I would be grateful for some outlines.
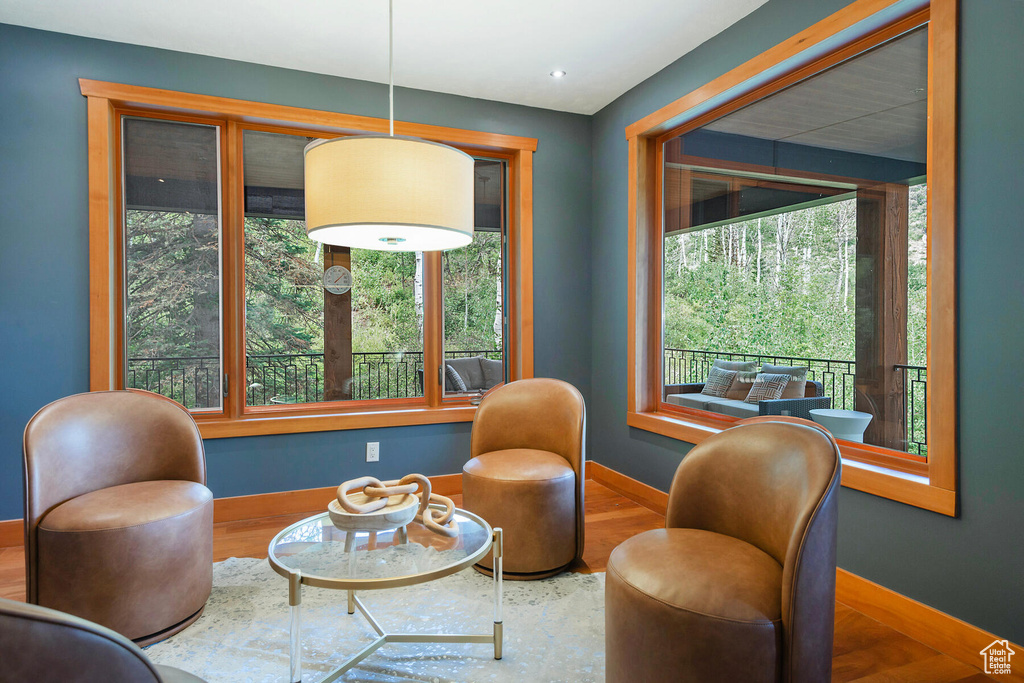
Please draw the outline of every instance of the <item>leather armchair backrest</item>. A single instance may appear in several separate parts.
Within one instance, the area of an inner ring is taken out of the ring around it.
[[[3,669],[0,679],[44,683],[75,680],[103,681],[107,683],[160,683],[161,677],[152,663],[138,647],[122,635],[97,624],[54,610],[0,598],[0,660]]]
[[[186,480],[206,484],[205,452],[198,429],[190,414],[179,404],[162,396],[145,391],[128,390],[84,393],[60,399],[40,409],[29,422],[24,433],[24,493],[29,601],[34,602],[36,528],[41,518],[55,506],[85,493],[121,484],[155,480]]]
[[[708,438],[689,452],[680,465],[672,482],[666,518],[666,526],[704,529],[747,541],[776,559],[783,566],[782,609],[784,636],[784,680],[788,682],[827,680],[831,664],[832,621],[834,612],[836,505],[841,469],[839,450],[833,438],[823,429],[789,421],[762,420],[740,425]]]
[[[577,389],[568,383],[557,379],[537,378],[516,381],[497,388],[485,397],[478,408],[474,420],[471,439],[471,457],[498,450],[522,448],[543,450],[562,455],[579,474],[584,442],[585,408],[583,398]]]
[[[737,538],[758,547],[784,565],[796,532],[802,533],[811,513],[824,493],[838,465],[838,457],[832,443],[822,432],[801,425],[767,422],[760,424],[740,425],[708,438],[689,452],[678,467],[671,487],[666,519],[667,526],[703,529]]]

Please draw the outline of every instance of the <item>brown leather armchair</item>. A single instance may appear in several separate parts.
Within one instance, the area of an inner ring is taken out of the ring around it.
[[[645,532],[619,545],[609,557],[606,585],[606,660],[608,681],[659,681],[819,683],[830,679],[835,597],[836,506],[841,467],[836,441],[819,428],[761,418],[755,424],[742,424],[707,439],[687,453],[676,472],[670,492],[665,529]]]
[[[539,378],[520,380],[494,389],[481,402],[474,420],[471,439],[471,458],[463,468],[463,506],[504,531],[504,575],[511,579],[538,579],[556,574],[582,555],[584,545],[585,409],[583,398],[575,387],[561,380]],[[494,568],[489,554],[477,566],[486,573]]]
[[[27,601],[72,614],[112,629],[141,644],[150,644],[174,634],[199,617],[212,587],[212,494],[206,486],[204,446],[194,421],[185,409],[167,398],[147,392],[130,390],[79,394],[61,399],[42,408],[28,423],[24,436],[25,533]]]
[[[16,681],[38,683],[96,682],[113,683],[203,683],[202,679],[175,668],[155,664],[132,642],[116,632],[93,623],[55,610],[0,598],[0,662],[0,681]]]

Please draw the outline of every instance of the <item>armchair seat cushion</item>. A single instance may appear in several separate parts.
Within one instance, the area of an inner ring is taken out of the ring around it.
[[[609,559],[608,572],[637,591],[654,598],[670,607],[703,616],[768,626],[781,620],[781,599],[782,567],[774,558],[752,545],[741,540],[713,532],[697,529],[674,528],[652,530],[633,537],[616,547]]]
[[[482,454],[468,461],[464,466],[463,470],[466,475],[509,482],[547,481],[573,478],[576,473],[565,459],[557,454],[547,451],[531,449],[507,449]]]
[[[708,531],[683,527],[648,531],[624,542],[613,551],[607,564],[606,601],[607,667],[610,680],[748,681],[774,681],[782,638],[781,604],[782,567],[773,557],[745,541]]]
[[[39,523],[37,545],[40,561],[38,572],[38,599],[45,605],[114,629],[131,639],[143,639],[193,617],[205,604],[212,586],[212,534],[213,500],[211,492],[201,483],[179,480],[159,480],[124,484],[89,492],[60,504],[44,516]]]
[[[730,399],[714,406],[712,410],[723,414],[735,417],[744,418],[756,416],[759,414],[759,404],[751,403],[741,400]]]
[[[39,527],[41,531],[98,531],[140,526],[196,511],[213,499],[209,488],[195,482],[176,480],[172,481],[147,481],[120,485],[90,492],[69,500],[50,511],[41,521]]]
[[[723,403],[731,400],[723,397],[714,397],[699,393],[683,393],[681,394],[671,394],[666,398],[666,402],[685,407],[703,410],[715,410],[711,406]]]
[[[740,400],[708,396],[703,394],[687,393],[689,394],[671,394],[666,398],[666,402],[686,407],[709,411],[741,418],[751,417],[759,414],[759,406]]]

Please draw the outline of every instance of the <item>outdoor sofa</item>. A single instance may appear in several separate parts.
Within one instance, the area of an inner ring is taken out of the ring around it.
[[[799,371],[807,368],[795,368],[765,364],[759,369],[754,362],[730,362],[715,359],[713,366],[741,370],[726,396],[720,397],[703,394],[705,382],[664,385],[664,403],[713,412],[733,417],[744,418],[760,415],[785,415],[810,419],[810,409],[831,408],[832,398],[823,395],[823,387],[820,382],[809,380],[794,380],[783,398],[762,400],[757,403],[749,403],[744,400],[750,382],[758,372],[790,372],[800,376]]]
[[[473,357],[445,359],[445,390],[446,394],[486,391],[504,381],[504,370],[502,361],[489,359],[482,356],[471,356]],[[421,393],[423,390],[423,370],[417,370]],[[462,382],[465,388],[456,384],[456,377]]]

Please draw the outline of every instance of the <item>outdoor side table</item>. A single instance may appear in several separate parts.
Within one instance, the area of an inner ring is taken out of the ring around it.
[[[859,411],[840,409],[811,409],[809,413],[813,421],[823,426],[837,439],[841,439],[863,443],[863,435],[873,417],[871,414]]]

